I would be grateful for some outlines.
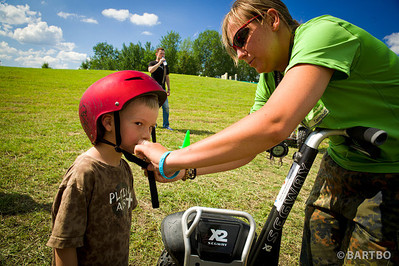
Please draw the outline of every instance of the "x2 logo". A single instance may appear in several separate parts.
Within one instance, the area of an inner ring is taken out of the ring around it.
[[[227,241],[228,232],[224,230],[220,230],[210,229],[212,234],[210,238],[209,239],[208,244],[214,246],[227,246],[227,244],[225,244],[228,240]]]
[[[212,235],[209,240],[211,241],[214,240],[218,242],[227,242],[227,240],[226,238],[228,235],[227,231],[223,230],[220,230],[210,229],[212,233]]]

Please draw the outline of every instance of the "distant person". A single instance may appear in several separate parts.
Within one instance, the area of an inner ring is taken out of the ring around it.
[[[107,76],[97,81],[88,88],[81,98],[79,109],[80,121],[88,137],[94,146],[79,156],[65,174],[59,188],[52,207],[52,233],[47,245],[53,248],[53,265],[128,265],[129,253],[129,245],[132,211],[137,205],[133,182],[133,175],[127,162],[121,158],[123,151],[132,153],[139,140],[150,139],[151,130],[155,127],[159,109],[166,98],[166,93],[157,83],[146,74],[135,71],[120,71]]]
[[[382,42],[364,30],[344,20],[328,15],[316,17],[300,25],[292,18],[285,4],[278,0],[236,0],[225,18],[222,30],[224,46],[235,61],[243,60],[260,74],[259,87],[263,87],[262,97],[266,99],[265,104],[256,111],[218,133],[182,149],[170,151],[158,144],[144,141],[135,148],[136,155],[149,159],[162,175],[158,180],[162,182],[179,180],[186,177],[181,170],[195,169],[187,172],[188,178],[190,172],[198,174],[234,168],[252,160],[257,154],[269,149],[287,138],[301,122],[313,127],[332,129],[343,129],[357,126],[376,127],[389,133],[385,144],[380,146],[380,154],[373,159],[354,148],[342,137],[331,137],[327,151],[322,159],[316,180],[306,204],[304,228],[300,265],[399,265],[399,64],[399,57]],[[306,117],[321,99],[320,109],[311,120],[306,121]],[[276,87],[273,71],[283,72],[284,76]],[[232,185],[233,180],[226,180],[226,186]]]
[[[170,96],[170,88],[169,69],[165,57],[165,52],[164,48],[160,47],[156,49],[156,60],[149,62],[148,70],[151,74],[151,77],[155,79],[162,87],[167,93],[167,96]],[[169,121],[169,104],[167,98],[162,106],[163,114],[163,128],[167,129],[172,131],[173,130],[170,126]]]

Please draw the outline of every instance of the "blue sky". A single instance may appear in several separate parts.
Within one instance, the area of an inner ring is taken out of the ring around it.
[[[40,67],[44,62],[48,62],[51,68],[64,68],[75,69],[79,67],[82,61],[93,55],[92,47],[101,42],[106,42],[119,49],[125,44],[142,42],[143,47],[146,42],[151,42],[152,46],[156,47],[162,37],[172,30],[179,33],[183,40],[189,37],[193,40],[202,32],[209,29],[220,31],[222,19],[229,10],[233,0],[172,0],[166,1],[152,0],[148,1],[128,0],[28,0],[0,0],[0,58],[2,66]],[[300,22],[305,22],[314,17],[325,14],[337,16],[365,29],[388,45],[395,53],[399,54],[399,25],[398,21],[399,7],[399,0],[336,0],[332,1],[314,0],[284,0],[294,18]]]

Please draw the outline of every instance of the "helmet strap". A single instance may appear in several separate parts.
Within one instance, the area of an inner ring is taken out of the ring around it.
[[[120,147],[122,139],[121,140],[120,127],[120,120],[119,111],[115,111],[114,114],[115,133],[115,137],[116,141],[115,150],[118,152],[122,152],[122,149]]]
[[[147,168],[147,167],[149,163],[148,163],[132,154],[124,150],[120,147],[121,143],[120,125],[120,121],[119,112],[118,111],[114,112],[115,133],[116,144],[113,143],[103,138],[98,141],[109,145],[114,147],[115,151],[119,153],[123,153],[125,157],[127,160],[136,164],[143,168]]]

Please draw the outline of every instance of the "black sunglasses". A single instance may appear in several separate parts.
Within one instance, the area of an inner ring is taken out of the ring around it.
[[[242,26],[238,29],[233,38],[233,42],[231,45],[232,49],[233,48],[236,52],[238,48],[243,48],[245,45],[247,41],[250,29],[247,27],[252,21],[261,16],[262,15],[257,15],[249,20]]]

